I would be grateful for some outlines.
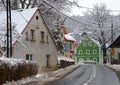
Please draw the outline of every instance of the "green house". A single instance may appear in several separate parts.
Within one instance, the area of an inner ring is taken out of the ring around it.
[[[84,39],[77,48],[76,51],[76,58],[77,62],[83,61],[84,62],[89,61],[93,61],[97,63],[100,63],[102,59],[101,58],[101,51],[99,46],[90,39],[88,38],[86,39]]]

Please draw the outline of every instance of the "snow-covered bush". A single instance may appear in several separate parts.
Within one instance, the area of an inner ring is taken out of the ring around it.
[[[33,62],[20,59],[7,58],[1,57],[0,60],[0,85],[6,82],[7,81],[18,80],[25,77],[31,76],[37,74],[38,68],[38,66],[36,62]]]

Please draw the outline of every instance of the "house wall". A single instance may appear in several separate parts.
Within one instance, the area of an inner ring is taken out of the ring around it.
[[[117,60],[117,63],[120,63],[120,48],[114,48],[114,52],[115,51],[113,55],[112,54],[113,59]]]
[[[40,68],[39,67],[39,72],[41,72],[41,71],[46,69],[47,65],[47,55],[51,56],[50,57],[50,65],[51,69],[54,68],[58,67],[57,66],[57,49],[52,39],[44,22],[42,19],[42,17],[40,15],[39,11],[36,11],[36,12],[29,23],[28,24],[22,34],[26,37],[26,32],[28,32],[28,37],[27,41],[26,39],[22,41],[23,43],[22,45],[20,42],[16,42],[14,45],[13,52],[13,57],[18,58],[26,59],[26,54],[31,54],[33,55],[32,60],[37,62]],[[34,30],[35,30],[35,38],[33,41],[31,38],[31,29]],[[41,31],[45,32],[44,33],[44,41],[41,41]],[[38,20],[37,21],[36,16],[38,16]],[[48,37],[48,43],[47,40],[47,35]]]
[[[120,52],[120,48],[114,48],[115,52],[114,55],[114,59],[118,59],[118,55]]]

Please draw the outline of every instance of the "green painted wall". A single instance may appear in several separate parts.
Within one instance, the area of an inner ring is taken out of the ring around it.
[[[98,64],[100,61],[100,53],[99,55],[100,51],[99,46],[96,44],[90,39],[87,39],[83,40],[77,48],[76,51],[76,58],[78,63],[80,60],[81,59],[85,60],[83,61],[89,60],[96,61]]]

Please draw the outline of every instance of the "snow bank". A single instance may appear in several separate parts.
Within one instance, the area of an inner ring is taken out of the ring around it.
[[[74,60],[70,58],[60,55],[58,57],[58,62],[59,64],[61,60],[72,62],[74,62]]]
[[[29,76],[31,76],[37,74],[38,70],[38,66],[36,62],[29,61],[21,59],[8,58],[4,57],[0,57],[0,85],[1,85],[7,81],[17,80],[28,77]]]
[[[0,57],[0,63],[1,61],[0,66],[4,63],[8,65],[10,70],[14,65],[14,67],[18,67],[19,64],[28,63],[37,63],[34,61],[30,61],[32,62],[25,60],[21,59],[9,58],[4,57]]]
[[[117,70],[120,70],[120,65],[107,65],[110,67]]]
[[[45,85],[43,84],[51,81],[56,80],[61,78],[72,71],[76,68],[80,66],[80,64],[75,64],[77,65],[72,65],[63,69],[59,69],[55,71],[42,74],[38,74],[31,77],[29,77],[16,81],[8,82],[5,84],[3,85],[20,85],[27,84],[27,85],[31,84],[31,81],[33,85]]]

